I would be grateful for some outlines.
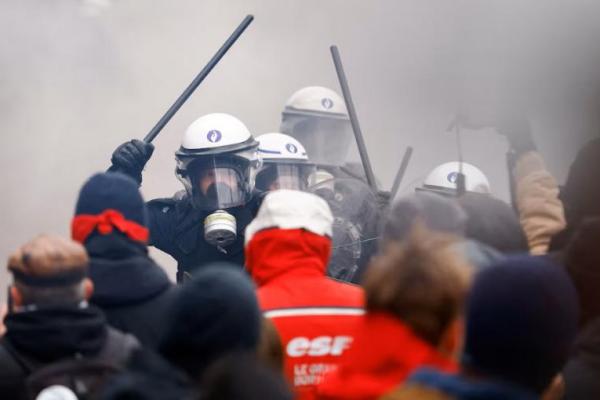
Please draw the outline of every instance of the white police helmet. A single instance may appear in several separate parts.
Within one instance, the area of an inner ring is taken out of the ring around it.
[[[267,133],[256,138],[259,143],[258,151],[262,159],[263,163],[261,170],[257,173],[256,184],[257,189],[267,191],[281,189],[300,190],[304,190],[313,183],[310,180],[314,178],[315,166],[310,162],[304,146],[298,141],[292,137],[281,133]]]
[[[59,385],[52,385],[40,391],[35,400],[78,400],[77,395],[69,388],[65,386]]]
[[[225,209],[245,204],[251,198],[254,185],[256,172],[260,166],[260,158],[257,151],[258,143],[252,136],[247,127],[238,119],[228,114],[220,113],[213,113],[201,117],[194,121],[186,130],[180,149],[175,153],[177,162],[176,175],[192,198],[195,207],[207,210]]]
[[[460,162],[450,162],[439,165],[428,174],[423,183],[422,190],[429,190],[445,194],[456,194],[457,188],[457,179],[460,169]],[[481,170],[471,164],[462,162],[462,172],[465,176],[465,188],[467,192],[472,192],[486,194],[490,194],[490,184],[487,178]]]
[[[295,113],[304,115],[309,114],[313,114],[319,116],[335,117],[343,119],[349,119],[344,100],[339,94],[332,90],[321,86],[309,86],[301,89],[295,92],[286,102],[284,113],[292,114]]]
[[[352,141],[352,131],[344,99],[333,90],[318,86],[311,86],[300,89],[289,98],[282,113],[281,132],[291,136],[303,143],[315,164],[320,165],[340,166],[344,164]]]

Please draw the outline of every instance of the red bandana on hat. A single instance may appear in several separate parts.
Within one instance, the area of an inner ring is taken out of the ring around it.
[[[124,234],[130,239],[146,243],[149,238],[149,230],[145,227],[135,222],[125,219],[122,213],[113,209],[109,209],[98,215],[83,214],[75,216],[72,221],[71,225],[72,239],[78,242],[83,243],[95,230],[102,235],[106,235],[110,233],[115,229]]]

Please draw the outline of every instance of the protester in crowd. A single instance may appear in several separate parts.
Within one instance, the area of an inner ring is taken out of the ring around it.
[[[260,336],[260,312],[252,283],[237,266],[220,263],[201,270],[181,288],[170,308],[169,317],[164,320],[167,330],[159,348],[161,354],[171,363],[184,371],[192,382],[197,386],[201,382],[203,374],[208,366],[219,358],[231,352],[245,352],[256,353]]]
[[[246,229],[246,268],[258,286],[257,294],[262,312],[273,322],[279,333],[284,351],[285,374],[294,388],[299,399],[311,398],[324,372],[335,367],[340,357],[352,345],[354,324],[363,312],[363,293],[359,287],[336,281],[325,276],[332,245],[331,239],[333,218],[327,203],[322,199],[309,193],[289,190],[280,190],[269,193],[265,198],[256,218]]]
[[[584,399],[600,398],[600,383],[598,379],[600,375],[600,305],[598,301],[598,293],[600,289],[600,247],[597,242],[600,237],[600,217],[585,219],[573,235],[569,244],[563,253],[564,262],[577,290],[580,308],[580,329],[575,343],[574,350],[563,372],[565,381],[566,399]]]
[[[469,115],[469,111],[460,113],[455,121],[459,126],[474,129],[493,126],[499,134],[505,136],[508,142],[507,162],[509,169],[509,178],[512,202],[518,213],[518,217],[527,241],[530,253],[539,255],[547,253],[551,238],[565,227],[565,219],[562,202],[558,197],[559,189],[556,181],[546,168],[544,161],[535,143],[530,124],[526,117],[513,104],[513,109],[498,110],[496,115],[478,120]]]
[[[147,228],[147,215],[144,202],[135,181],[127,176],[119,173],[102,173],[93,176],[82,186],[71,225],[72,238],[84,245],[90,257],[90,275],[95,287],[91,302],[103,310],[110,325],[122,331],[135,335],[144,347],[155,348],[166,326],[164,322],[165,313],[173,295],[173,286],[162,268],[155,263],[148,255],[147,245],[149,232]]]
[[[455,236],[457,240],[454,246],[473,266],[480,268],[484,267],[501,258],[499,251],[479,241],[473,236],[465,237],[469,227],[469,232],[473,232],[475,223],[478,218],[474,212],[469,216],[454,198],[437,194],[430,191],[419,191],[413,194],[404,197],[394,202],[383,226],[380,247],[385,247],[388,242],[405,241],[417,222],[422,223],[429,231],[451,234]]]
[[[523,116],[503,116],[497,124],[497,131],[508,139],[509,149],[508,156],[514,204],[518,212],[519,219],[528,243],[530,253],[539,255],[547,252],[552,238],[555,234],[563,229],[565,225],[565,217],[562,203],[558,196],[559,190],[557,182],[547,169],[544,161],[535,143],[529,121]]]
[[[413,194],[403,197],[395,201],[383,227],[382,236],[382,242],[401,241],[406,240],[412,231],[417,221],[423,224],[428,230],[460,236],[464,236],[466,228],[467,216],[463,209],[454,201],[450,198],[428,191],[418,191]]]
[[[42,235],[25,244],[14,252],[8,260],[8,269],[14,278],[10,291],[11,307],[5,321],[7,331],[0,344],[0,394],[2,398],[11,399],[27,398],[27,394],[35,396],[44,380],[32,380],[33,375],[50,379],[53,375],[47,370],[45,374],[39,375],[47,367],[62,361],[73,361],[72,368],[66,368],[69,364],[63,364],[62,374],[70,380],[77,381],[69,373],[77,373],[78,360],[97,361],[115,369],[124,365],[132,351],[140,345],[135,338],[109,328],[101,311],[87,303],[93,292],[93,282],[87,277],[88,257],[82,245],[59,237]]]
[[[384,399],[426,399],[430,400],[443,399],[538,399],[551,384],[566,362],[577,330],[577,296],[571,280],[560,266],[540,257],[519,256],[508,258],[495,265],[480,272],[476,277],[467,300],[465,345],[459,373],[449,374],[438,370],[426,368],[418,371],[409,378],[408,382]]]
[[[465,236],[470,239],[476,240],[502,253],[514,253],[529,252],[528,242],[518,217],[512,208],[505,202],[489,195],[476,193],[466,193],[458,198],[458,202],[465,212],[467,217],[465,227]]]
[[[375,399],[391,390],[416,368],[426,365],[437,367],[444,371],[454,372],[457,368],[454,358],[460,347],[462,328],[462,306],[469,284],[472,267],[464,261],[453,246],[454,240],[451,236],[426,230],[422,225],[417,225],[403,242],[387,242],[379,255],[373,260],[363,283],[366,294],[366,313],[359,323],[353,345],[343,358],[339,369],[327,375],[319,390],[319,399]]]
[[[569,242],[571,237],[586,217],[596,217],[600,216],[600,185],[598,185],[597,172],[600,167],[600,139],[594,139],[586,144],[580,151],[570,168],[567,179],[560,192],[560,197],[564,206],[566,221],[566,227],[552,238],[551,250],[559,250],[564,248]]]

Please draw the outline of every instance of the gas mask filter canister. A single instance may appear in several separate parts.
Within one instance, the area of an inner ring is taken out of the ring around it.
[[[205,218],[204,223],[204,237],[206,242],[221,249],[226,246],[234,242],[237,236],[237,226],[235,217],[224,210],[217,210]]]

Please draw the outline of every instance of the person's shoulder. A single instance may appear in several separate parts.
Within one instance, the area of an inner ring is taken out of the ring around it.
[[[105,360],[120,365],[125,365],[133,353],[141,347],[139,342],[132,334],[125,333],[111,327],[107,327],[107,336],[105,344],[98,355],[97,358]]]
[[[150,214],[177,215],[185,212],[192,205],[186,192],[182,190],[175,193],[172,197],[166,198],[159,198],[151,200],[146,203],[146,206]]]
[[[350,282],[343,281],[337,280],[333,278],[327,277],[327,280],[333,288],[334,286],[338,292],[346,294],[346,295],[362,299],[364,296],[364,291],[361,286],[355,284]]]
[[[25,374],[25,372],[20,362],[16,358],[16,354],[15,356],[16,349],[12,348],[7,342],[8,339],[5,337],[0,340],[0,381],[4,383],[10,382],[12,380],[23,378]],[[12,350],[8,350],[10,346]]]
[[[174,211],[176,206],[180,203],[186,201],[185,191],[180,191],[175,193],[172,197],[159,198],[153,199],[147,202],[146,205],[149,209],[155,210],[159,210],[163,213],[167,213],[171,211]]]

